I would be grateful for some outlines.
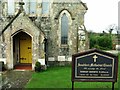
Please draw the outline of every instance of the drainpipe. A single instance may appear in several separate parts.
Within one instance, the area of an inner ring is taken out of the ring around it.
[[[44,46],[45,56],[45,63],[47,66],[48,56],[48,40],[45,36],[44,43],[45,48]]]
[[[78,46],[79,42],[78,44],[79,37],[78,32],[78,26],[76,24],[77,28],[77,43],[76,41],[77,46],[76,44],[77,52],[78,53],[79,44]]]

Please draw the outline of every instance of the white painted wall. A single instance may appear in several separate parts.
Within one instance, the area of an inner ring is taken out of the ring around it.
[[[0,61],[3,61],[5,65],[6,63],[6,58],[0,58]]]
[[[49,56],[48,61],[55,61],[55,58],[54,57],[50,57]]]
[[[72,57],[68,57],[68,60],[66,61],[72,61]]]
[[[58,56],[58,61],[65,61],[65,56]]]
[[[42,63],[41,64],[41,65],[45,65],[45,59],[38,59],[38,62]]]

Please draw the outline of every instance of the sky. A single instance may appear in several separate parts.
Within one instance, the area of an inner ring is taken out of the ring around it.
[[[86,14],[85,15],[85,21],[84,23],[88,31],[101,32],[104,30],[104,31],[108,31],[107,30],[109,26],[109,25],[113,25],[114,24],[118,25],[118,3],[120,0],[82,0],[82,2],[86,3],[88,8],[88,10]]]

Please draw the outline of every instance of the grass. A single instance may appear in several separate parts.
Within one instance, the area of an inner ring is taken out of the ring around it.
[[[26,88],[70,88],[72,87],[71,78],[71,67],[65,66],[67,67],[49,67],[46,71],[38,73],[34,72],[31,79],[26,86]],[[112,83],[110,82],[75,82],[75,86],[73,87],[78,88],[102,88],[104,90],[103,88],[110,88],[112,87]],[[118,76],[118,80],[115,84],[115,88],[117,88],[114,90],[119,90],[117,89],[118,87],[118,83],[120,83],[120,72],[117,74],[119,74]],[[117,71],[120,71],[120,61],[119,64],[119,70]],[[119,55],[119,61],[120,59],[120,53]]]

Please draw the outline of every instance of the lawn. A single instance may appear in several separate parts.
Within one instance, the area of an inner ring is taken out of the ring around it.
[[[34,72],[31,79],[26,86],[26,88],[70,88],[72,87],[71,78],[71,67],[69,66],[65,66],[67,67],[50,67],[45,71],[38,73]],[[101,88],[100,90],[104,90],[105,88],[105,90],[109,88],[111,88],[112,84],[111,82],[75,82],[75,86],[73,87],[78,88],[86,88],[86,89],[87,90],[87,88]],[[119,90],[116,88],[118,88],[118,82],[120,82],[120,79],[117,82],[116,84],[115,82],[115,90]],[[120,62],[119,64],[119,72],[120,70]],[[120,78],[120,73],[119,73],[118,77],[119,76],[118,78]],[[119,61],[120,59],[120,53],[119,55]],[[112,89],[108,89],[110,90]]]

